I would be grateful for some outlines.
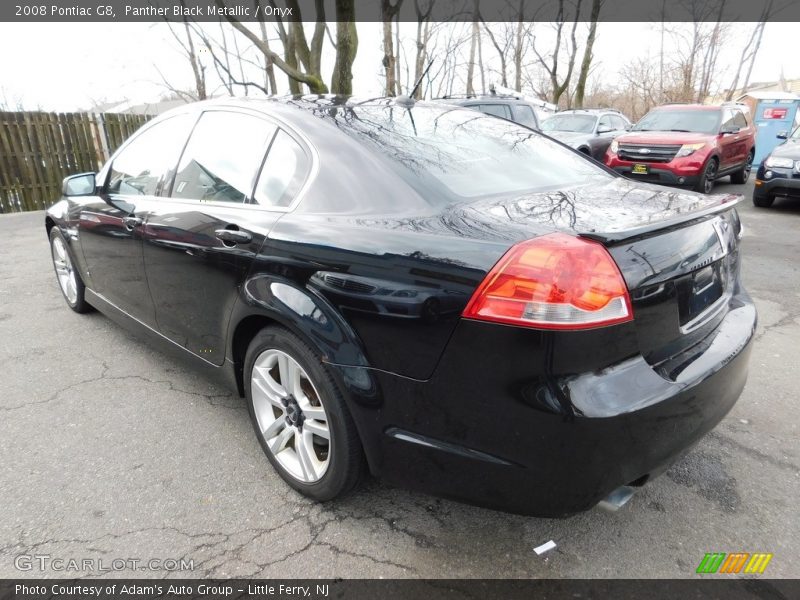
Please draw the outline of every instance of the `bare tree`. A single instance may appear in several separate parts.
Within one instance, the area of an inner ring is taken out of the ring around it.
[[[593,53],[593,48],[596,37],[597,23],[604,0],[592,0],[592,4],[589,23],[589,30],[587,36],[581,65],[575,89],[575,106],[579,108],[584,107],[584,100],[586,84],[592,64],[594,58]]]
[[[286,0],[286,6],[292,9],[293,20],[286,24],[278,16],[275,21],[277,30],[283,46],[284,56],[280,56],[270,47],[263,23],[260,24],[261,36],[226,12],[224,17],[238,33],[246,38],[262,56],[265,66],[275,66],[288,76],[291,93],[300,93],[300,84],[306,85],[311,93],[328,93],[329,89],[321,73],[321,59],[326,30],[325,0],[314,0],[316,16],[314,29],[310,44],[306,38],[298,0]],[[335,0],[336,26],[335,61],[331,82],[331,90],[335,93],[352,94],[352,65],[356,55],[358,42],[354,19],[355,13],[354,0]],[[219,7],[225,8],[225,0],[214,0]],[[275,7],[274,0],[268,0],[271,6]],[[267,86],[259,86],[263,90]]]
[[[421,0],[414,0],[417,23],[416,40],[416,49],[414,82],[419,81],[423,74],[427,57],[428,45],[430,37],[430,17],[434,6],[435,0],[427,0],[427,5],[424,9]],[[423,96],[423,90],[420,84],[415,93],[415,97],[420,100]]]
[[[474,77],[475,63],[476,53],[480,35],[480,29],[478,24],[480,17],[479,0],[474,0],[471,27],[471,37],[467,76],[466,91],[467,95],[474,95],[475,93],[473,81]]]
[[[565,20],[565,0],[558,0],[558,10],[554,24],[556,39],[552,52],[549,57],[540,53],[536,46],[535,37],[532,38],[532,48],[540,64],[549,76],[551,89],[550,99],[554,104],[558,104],[562,96],[569,88],[574,69],[577,51],[576,32],[581,13],[582,0],[577,0],[575,4],[575,11],[571,24]],[[566,73],[560,78],[560,58],[562,51],[566,54],[567,68]],[[567,31],[566,26],[570,25]]]
[[[398,92],[398,81],[396,64],[398,61],[398,57],[395,51],[393,36],[393,23],[402,5],[403,0],[381,0],[381,14],[383,30],[383,51],[384,53],[382,63],[384,68],[385,78],[385,90],[387,96],[395,96]],[[400,49],[398,43],[397,53]]]
[[[194,88],[192,92],[185,91],[177,88],[170,83],[156,66],[156,69],[164,84],[170,91],[186,101],[206,100],[207,96],[205,67],[202,63],[194,42],[192,31],[188,18],[184,16],[182,19],[184,38],[174,30],[171,22],[165,21],[173,38],[174,38],[191,67],[194,80]],[[180,0],[180,5],[185,8],[185,0]]]
[[[336,0],[335,4],[336,8],[337,33],[336,56],[331,86],[333,93],[347,95],[351,95],[353,90],[352,85],[352,67],[357,53],[358,39],[355,22],[355,6],[353,0]]]
[[[506,26],[502,28],[498,36],[492,31],[492,27],[482,19],[483,27],[498,55],[500,62],[500,73],[501,85],[508,88],[508,80],[507,76],[508,68],[507,64],[510,47],[513,39],[508,36],[509,28]]]
[[[759,22],[755,25],[747,43],[742,50],[741,56],[736,69],[734,77],[725,97],[726,101],[731,101],[738,88],[741,70],[744,65],[749,63],[746,75],[741,88],[742,90],[746,90],[749,82],[753,66],[759,50],[764,29],[766,23],[772,14],[773,4],[773,0],[769,0],[762,10]]]

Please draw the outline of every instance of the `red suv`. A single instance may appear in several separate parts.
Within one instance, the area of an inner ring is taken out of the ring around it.
[[[668,185],[690,186],[696,191],[710,193],[716,179],[730,174],[732,183],[745,183],[750,173],[755,151],[755,130],[746,105],[713,105],[674,104],[655,108],[640,120],[629,133],[617,137],[606,152],[605,164],[616,171],[633,179]]]

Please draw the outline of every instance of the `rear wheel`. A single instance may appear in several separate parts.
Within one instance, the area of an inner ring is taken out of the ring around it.
[[[753,195],[753,202],[754,206],[762,208],[767,208],[771,207],[774,201],[774,196],[768,195],[763,196],[759,196]]]
[[[245,361],[245,391],[251,418],[257,437],[267,457],[281,477],[294,489],[315,500],[326,501],[350,491],[359,481],[363,468],[363,453],[355,426],[343,399],[343,395],[332,375],[322,363],[320,356],[295,335],[280,327],[268,327],[258,333],[249,346]]]
[[[701,176],[694,189],[696,191],[704,193],[710,193],[714,186],[718,171],[718,163],[717,159],[712,157],[712,158],[708,160]]]
[[[731,182],[735,184],[742,184],[746,183],[748,179],[751,172],[754,156],[754,152],[755,151],[751,150],[747,158],[745,165],[738,171],[732,174],[731,175]]]
[[[90,311],[91,307],[85,300],[85,285],[75,267],[65,240],[58,227],[53,226],[49,233],[50,240],[52,260],[59,285],[66,302],[71,309],[78,313],[85,313]]]

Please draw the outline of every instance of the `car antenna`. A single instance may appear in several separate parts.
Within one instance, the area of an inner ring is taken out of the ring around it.
[[[414,106],[416,101],[414,97],[420,86],[424,78],[433,64],[434,60],[432,58],[428,65],[418,79],[410,93],[406,95],[401,95],[396,98],[395,103],[400,106],[410,109]]]

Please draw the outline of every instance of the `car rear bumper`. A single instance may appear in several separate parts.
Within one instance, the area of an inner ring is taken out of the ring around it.
[[[577,367],[592,353],[603,355],[603,348],[581,347],[604,339],[602,330],[596,330],[590,338],[581,338],[578,331],[565,345],[554,336],[565,334],[468,321],[461,321],[435,374],[429,381],[421,382],[381,373],[378,378],[385,402],[371,417],[381,423],[380,460],[371,462],[376,473],[392,483],[483,506],[538,516],[564,516],[591,508],[618,486],[633,483],[638,485],[661,472],[723,419],[737,400],[745,384],[750,347],[756,324],[756,310],[744,292],[732,298],[730,311],[717,328],[676,372],[675,380],[664,378],[637,353],[600,369],[570,370],[561,351],[574,347]],[[627,350],[607,346],[608,353]]]

